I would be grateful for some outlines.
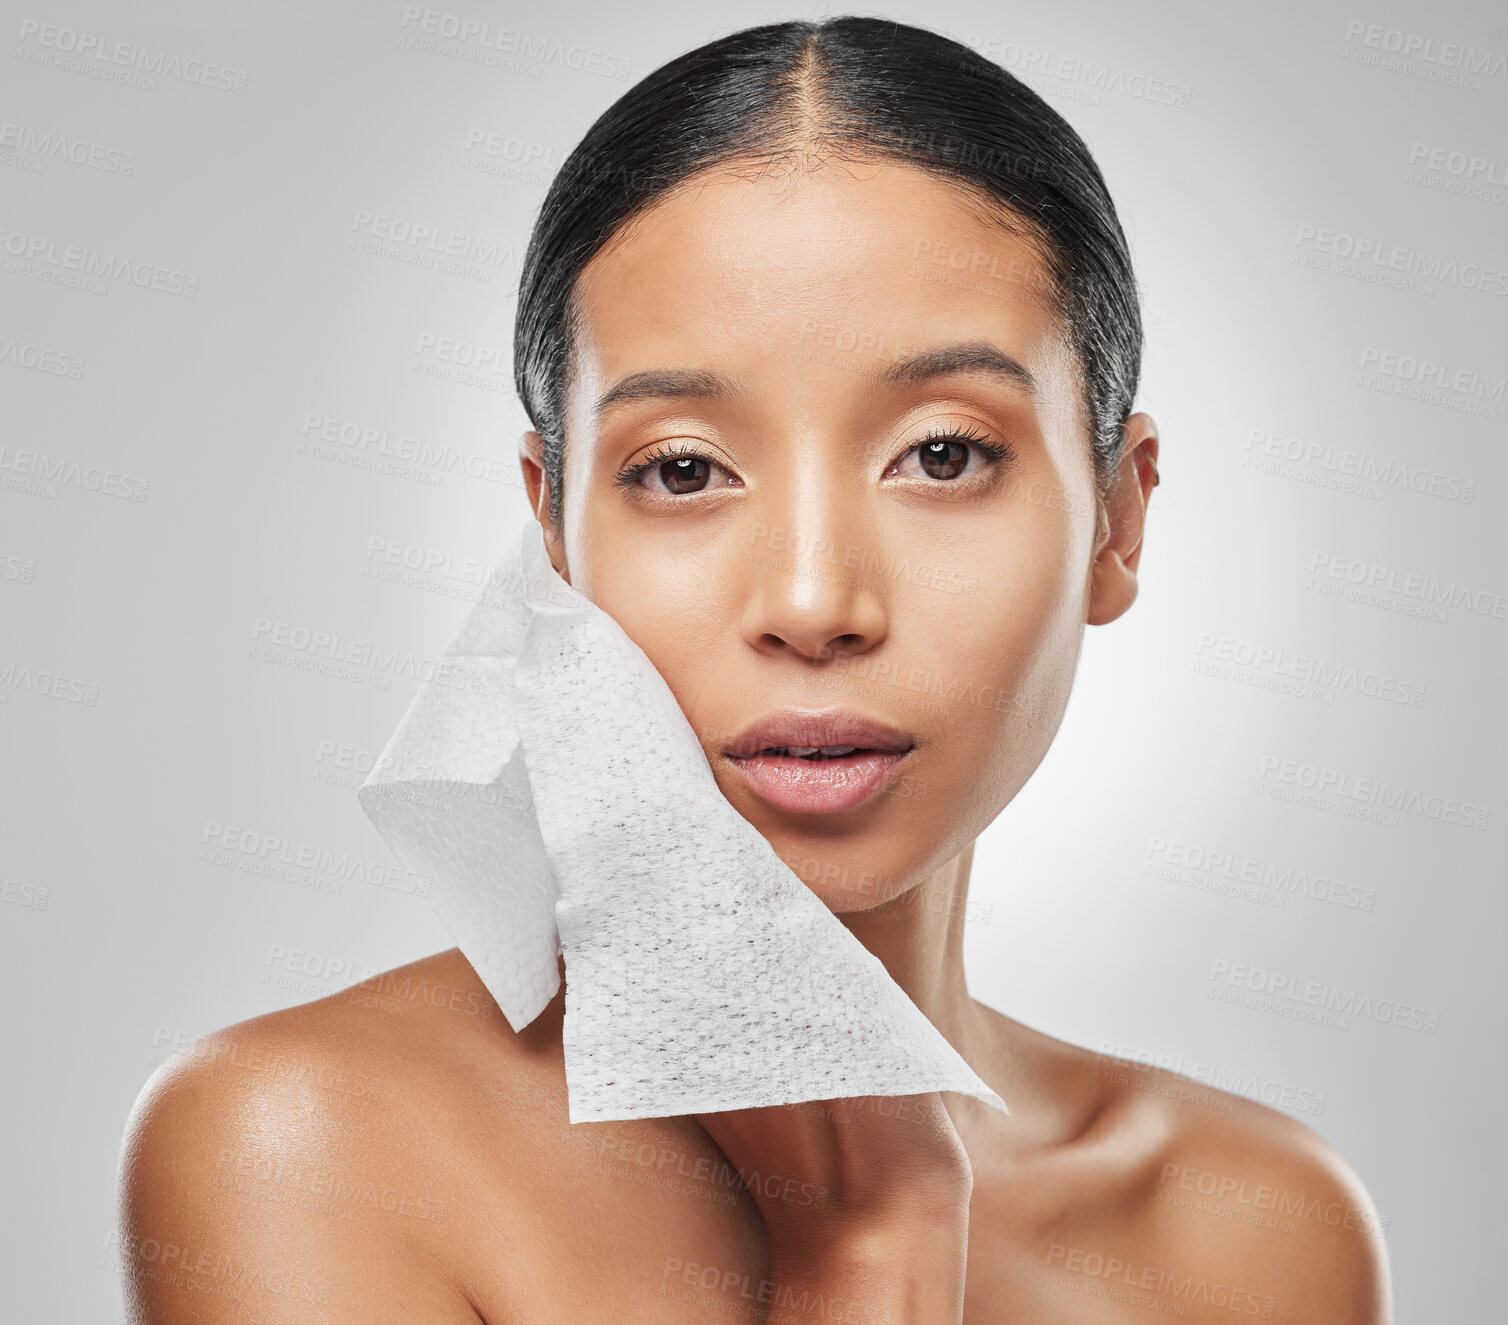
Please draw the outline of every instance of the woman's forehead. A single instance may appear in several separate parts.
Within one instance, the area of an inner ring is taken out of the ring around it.
[[[589,293],[598,284],[639,280],[650,270],[657,279],[683,283],[690,279],[738,281],[785,272],[820,275],[841,286],[851,272],[871,279],[878,271],[904,275],[938,265],[998,280],[1008,274],[1027,291],[1047,284],[1046,263],[1023,221],[969,187],[905,162],[832,162],[811,170],[774,169],[766,172],[731,163],[696,174],[626,222],[584,267],[577,288]]]
[[[864,163],[769,175],[714,170],[678,189],[625,227],[585,268],[574,292],[578,385],[585,388],[694,353],[703,358],[838,353],[858,369],[933,345],[983,338],[1016,355],[1051,355],[1059,338],[1051,282],[1035,242],[985,213],[970,193],[915,166]]]

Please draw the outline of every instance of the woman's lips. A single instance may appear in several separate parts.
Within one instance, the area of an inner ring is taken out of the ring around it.
[[[856,750],[851,754],[826,757],[804,757],[783,753],[763,752],[744,757],[727,756],[731,766],[740,773],[755,794],[777,809],[795,813],[834,813],[852,809],[869,799],[887,784],[892,770],[909,756],[909,751]]]
[[[811,709],[786,708],[768,713],[744,729],[723,749],[724,756],[755,794],[775,808],[796,813],[835,813],[856,807],[887,786],[894,768],[907,758],[917,742],[913,736],[877,719],[843,708]]]

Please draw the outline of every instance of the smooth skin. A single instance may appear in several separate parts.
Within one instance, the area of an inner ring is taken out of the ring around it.
[[[619,1123],[568,1124],[562,1045],[563,995],[515,1035],[460,952],[443,952],[336,995],[221,1030],[158,1069],[134,1109],[122,1158],[121,1239],[132,1322],[428,1322],[437,1325],[884,1319],[918,1325],[1186,1319],[1381,1325],[1390,1319],[1387,1263],[1376,1211],[1356,1175],[1312,1129],[1267,1107],[1052,1039],[970,997],[961,949],[973,842],[1037,769],[1063,718],[1086,625],[1113,622],[1133,604],[1159,438],[1148,414],[1127,421],[1125,457],[1105,502],[1096,500],[1078,367],[1042,294],[1042,255],[961,187],[901,164],[807,156],[711,171],[657,204],[594,258],[579,281],[580,333],[569,398],[561,528],[552,525],[538,435],[520,445],[525,485],[557,570],[619,622],[658,667],[700,737],[719,786],[1012,1108],[1009,1116],[954,1093]],[[851,812],[819,816],[779,812],[755,796],[721,750],[753,719],[784,706],[854,708],[915,736],[904,779]],[[918,355],[965,346],[970,366],[928,373]],[[636,375],[681,374],[672,394]],[[930,437],[962,431],[968,440],[923,448]]]

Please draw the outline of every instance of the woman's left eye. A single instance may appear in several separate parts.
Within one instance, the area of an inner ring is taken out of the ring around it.
[[[949,482],[973,477],[996,461],[1011,459],[1011,448],[970,432],[951,430],[931,435],[913,445],[887,469],[886,476],[918,477]],[[914,466],[907,465],[914,460]]]

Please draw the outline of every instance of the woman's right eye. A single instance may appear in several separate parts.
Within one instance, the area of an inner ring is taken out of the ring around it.
[[[648,470],[647,475],[652,481],[648,485],[651,489],[665,492],[672,495],[680,495],[705,490],[713,467],[707,460],[693,457],[682,457],[663,462]]]
[[[618,477],[623,486],[640,486],[658,495],[671,496],[691,495],[716,488],[737,485],[739,481],[722,466],[701,452],[680,448],[662,448],[640,462],[624,470]],[[723,475],[722,479],[714,479],[715,474]]]

